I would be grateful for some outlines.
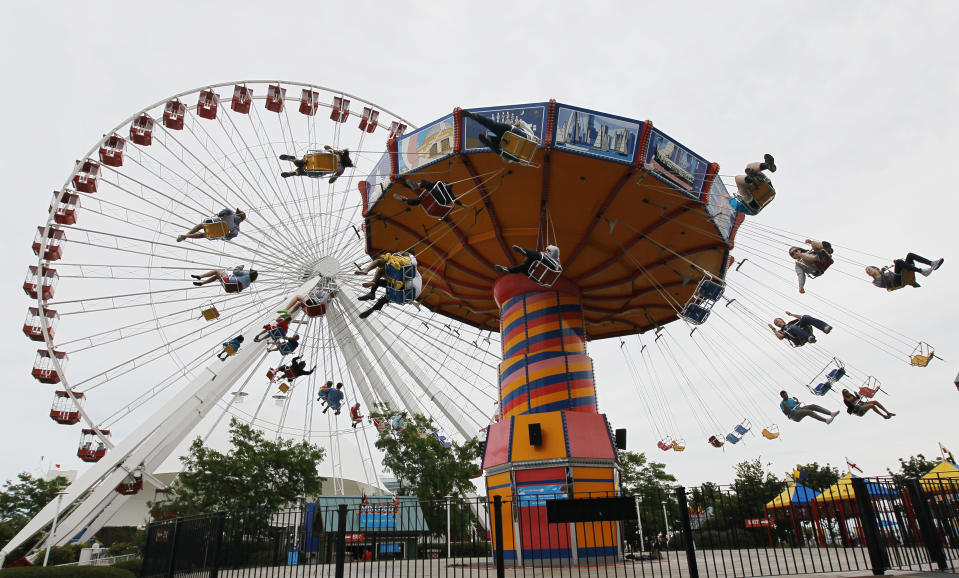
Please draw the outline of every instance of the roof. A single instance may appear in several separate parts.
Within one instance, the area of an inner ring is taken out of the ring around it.
[[[852,484],[852,479],[859,476],[848,474],[836,483],[828,488],[814,500],[820,503],[826,502],[847,501],[856,499]],[[896,493],[893,489],[875,482],[866,481],[867,493],[871,497],[894,496]]]
[[[311,509],[318,507],[320,512],[317,531],[334,531],[337,527],[338,506],[345,503],[348,507],[346,531],[352,533],[376,533],[405,534],[428,533],[429,530],[418,499],[414,496],[369,496],[363,504],[363,496],[319,496],[316,502],[309,505]]]
[[[820,494],[807,487],[800,484],[791,484],[778,496],[765,505],[766,509],[771,509],[787,507],[791,505],[808,505]]]
[[[942,461],[920,479],[925,480],[948,479],[954,479],[959,478],[959,467],[952,463],[947,461]]]

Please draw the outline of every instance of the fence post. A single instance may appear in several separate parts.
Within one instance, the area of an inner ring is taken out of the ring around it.
[[[948,570],[948,565],[945,553],[933,520],[931,511],[923,493],[918,479],[907,479],[907,486],[919,526],[923,544],[927,551],[931,561],[935,562],[941,570]]]
[[[346,532],[347,510],[348,506],[345,504],[338,505],[338,515],[335,558],[335,578],[344,578]]]
[[[180,536],[180,532],[179,530],[182,519],[181,517],[176,517],[174,521],[172,542],[172,546],[170,552],[167,576],[171,578],[175,577],[176,558]]]
[[[698,568],[695,551],[685,487],[677,486],[675,491],[680,512],[681,532],[686,552],[689,578],[699,578]]]
[[[222,544],[222,537],[225,527],[226,511],[221,511],[217,513],[217,518],[215,524],[213,550],[212,554],[213,562],[210,572],[210,578],[217,578],[220,558],[220,552]]]
[[[862,478],[854,477],[851,480],[862,528],[863,537],[866,542],[874,575],[883,575],[889,564],[888,556],[884,547],[875,512],[868,494],[868,488],[866,480]]]
[[[497,578],[505,578],[505,570],[503,536],[502,509],[502,497],[497,494],[494,498],[493,508],[494,520],[494,536],[495,558]]]

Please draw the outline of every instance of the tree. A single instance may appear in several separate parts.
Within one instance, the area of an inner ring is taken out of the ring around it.
[[[914,456],[910,456],[908,460],[899,457],[900,470],[898,473],[887,468],[887,472],[893,477],[896,484],[902,486],[907,478],[920,478],[926,474],[942,461],[942,458],[938,458],[934,461],[929,460],[922,454],[920,453]]]
[[[17,532],[45,506],[53,500],[58,492],[69,486],[69,481],[61,475],[47,481],[24,472],[17,475],[18,482],[9,480],[4,483],[3,488],[0,492],[0,546],[4,545],[17,534]]]
[[[839,469],[828,464],[820,466],[817,462],[814,462],[803,465],[798,465],[796,469],[800,472],[800,478],[797,482],[817,492],[821,492],[838,482],[841,476]],[[794,472],[789,472],[785,475],[787,480],[794,480]]]
[[[739,510],[743,518],[759,516],[763,514],[765,504],[774,498],[785,489],[786,483],[778,478],[770,471],[765,469],[759,458],[752,460],[748,460],[738,463],[734,469],[736,476],[733,482],[732,487],[740,506]]]
[[[475,437],[462,444],[447,442],[448,448],[436,433],[437,429],[430,418],[420,414],[414,414],[403,419],[405,427],[399,429],[390,426],[380,430],[375,446],[384,452],[383,466],[396,476],[404,493],[415,495],[421,502],[424,514],[431,529],[445,528],[445,503],[436,502],[447,497],[463,497],[476,492],[471,479],[480,476],[482,472],[476,462],[480,456],[480,443]],[[377,404],[375,411],[370,412],[370,417],[388,422],[398,414],[386,404]],[[454,517],[458,518],[469,513],[457,512]]]
[[[169,513],[181,516],[225,510],[240,513],[261,521],[282,506],[296,502],[298,498],[320,493],[323,479],[316,470],[324,456],[324,450],[305,441],[296,443],[289,439],[267,440],[262,432],[233,418],[229,428],[231,448],[227,454],[208,448],[199,437],[191,444],[188,455],[180,457],[185,469],[168,490],[164,501],[151,503],[151,512],[154,516]]]
[[[619,451],[621,465],[621,483],[623,494],[663,493],[678,480],[665,470],[665,464],[649,461],[644,452],[639,453],[627,451]]]

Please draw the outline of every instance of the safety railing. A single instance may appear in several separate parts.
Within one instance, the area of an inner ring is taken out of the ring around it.
[[[959,569],[959,480],[901,481],[885,478],[848,478],[819,494],[798,484],[754,487],[705,485],[695,488],[650,489],[630,496],[578,493],[570,498],[564,485],[546,484],[532,491],[527,485],[504,497],[421,501],[406,497],[321,497],[319,501],[276,512],[226,512],[156,521],[149,526],[142,576],[254,577],[341,576],[387,577],[424,576],[451,577],[522,576],[741,577],[860,571]]]

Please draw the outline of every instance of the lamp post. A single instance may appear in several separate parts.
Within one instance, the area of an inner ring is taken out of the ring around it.
[[[667,506],[668,500],[663,500],[662,502],[664,518],[665,529],[665,533],[668,540],[669,525],[668,521]]]
[[[640,540],[639,543],[639,550],[641,554],[645,549],[645,543],[644,539],[642,523],[641,518],[641,507],[640,505],[642,500],[641,496],[634,496],[637,517],[638,531]]]
[[[49,555],[51,546],[56,534],[58,519],[63,497],[67,492],[63,491],[57,492],[57,506],[50,533],[47,539],[46,549],[44,557],[43,566],[46,567],[48,563]]]
[[[450,499],[449,494],[446,498],[447,529],[447,560],[451,559],[451,530]]]

